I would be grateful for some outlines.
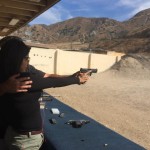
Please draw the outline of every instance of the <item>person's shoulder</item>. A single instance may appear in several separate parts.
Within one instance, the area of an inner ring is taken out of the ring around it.
[[[46,74],[42,71],[35,68],[34,66],[30,65],[29,64],[28,70],[30,73],[37,74],[43,76]]]
[[[28,71],[28,72],[33,73],[37,72],[37,70],[34,66],[30,65],[29,64]]]
[[[34,66],[30,65],[29,66],[28,68],[29,72],[33,70],[37,70]]]

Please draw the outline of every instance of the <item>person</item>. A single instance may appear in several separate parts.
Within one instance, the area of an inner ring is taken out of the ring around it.
[[[29,88],[31,88],[32,81],[28,79],[30,78],[29,77],[17,78],[19,75],[20,74],[16,74],[12,76],[9,79],[2,83],[0,83],[0,99],[2,99],[1,96],[7,93],[12,93],[23,92],[27,92]],[[2,150],[6,149],[4,142],[4,134],[7,126],[3,121],[3,125],[2,126],[2,121],[1,119],[0,134],[0,149]],[[14,36],[7,36],[3,38],[0,41],[0,48],[7,40],[16,38],[19,39],[18,37]]]
[[[1,102],[0,109],[0,128],[7,132],[1,133],[1,138],[3,138],[5,134],[5,139],[6,145],[9,150],[19,150],[23,149],[30,150],[38,150],[41,146],[43,142],[42,120],[40,112],[40,108],[38,100],[41,95],[42,89],[54,87],[68,86],[74,84],[82,84],[86,82],[89,78],[88,73],[82,73],[82,74],[78,72],[72,75],[68,76],[63,76],[48,74],[34,68],[33,66],[29,65],[29,53],[30,49],[21,39],[13,38],[8,40],[1,46],[0,55],[0,71],[1,69],[0,78],[0,85],[7,85],[12,78],[17,81],[15,83],[19,82],[22,86],[15,86],[17,90],[12,91],[8,87],[1,91],[0,102]],[[19,78],[22,72],[30,72],[30,80],[28,81],[29,78]],[[28,88],[18,89],[18,87],[22,87],[28,86]],[[21,90],[25,90],[22,93]],[[32,81],[32,86],[31,84]],[[6,129],[7,126],[7,131]]]
[[[10,93],[23,92],[27,92],[29,88],[31,88],[32,81],[28,79],[30,78],[28,77],[16,78],[19,77],[19,74],[14,74],[16,75],[13,75],[6,81],[2,83],[0,83],[0,96],[6,93]],[[0,47],[6,42],[11,39],[15,39],[22,40],[22,39],[16,36],[7,36],[3,38],[0,41]]]

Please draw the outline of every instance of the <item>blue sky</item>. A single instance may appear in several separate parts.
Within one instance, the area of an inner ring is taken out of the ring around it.
[[[69,19],[77,17],[93,17],[100,18],[105,17],[113,19],[120,21],[124,21],[130,18],[140,11],[145,9],[150,8],[150,0],[62,0],[56,4],[51,8],[45,12],[35,19],[30,23],[31,25],[36,24],[44,24],[48,25],[63,21]]]

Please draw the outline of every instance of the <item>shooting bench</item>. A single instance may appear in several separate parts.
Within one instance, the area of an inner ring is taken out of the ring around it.
[[[42,104],[44,102],[46,107],[42,107],[41,112],[44,123],[44,129],[45,141],[43,145],[42,150],[145,150],[145,148],[144,148],[130,140],[113,131],[101,124],[97,122],[89,117],[84,115],[70,107],[64,104],[58,100],[53,97],[48,97],[52,100],[48,101],[46,99],[45,103],[43,98]],[[67,122],[73,120],[80,120],[85,121],[89,120],[87,124],[82,123],[84,124],[80,127],[78,126],[73,126]],[[54,108],[54,112],[52,114],[52,112],[53,107]]]

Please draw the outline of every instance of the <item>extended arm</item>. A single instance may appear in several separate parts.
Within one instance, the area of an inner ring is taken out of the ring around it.
[[[70,85],[75,84],[82,84],[86,82],[88,79],[90,77],[86,74],[85,74],[81,76],[76,77],[76,76],[58,77],[49,77],[43,78],[40,76],[36,75],[32,74],[34,75],[31,74],[31,78],[33,82],[32,87],[30,90],[31,91],[39,90],[47,88],[57,87],[61,87]]]
[[[80,73],[79,71],[77,72],[72,75],[61,75],[45,73],[40,70],[39,70],[34,67],[30,65],[29,67],[29,71],[31,74],[31,80],[33,81],[32,88],[31,87],[30,91],[41,90],[46,88],[59,87],[65,86],[73,84],[82,84],[84,83],[88,80],[89,76],[88,77],[87,73]]]

